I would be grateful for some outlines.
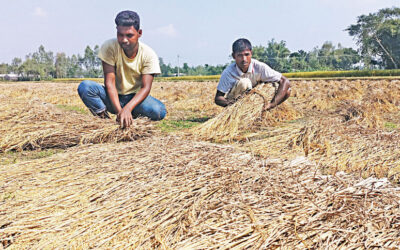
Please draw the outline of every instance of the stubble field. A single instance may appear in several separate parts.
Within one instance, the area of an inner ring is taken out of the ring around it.
[[[99,248],[280,248],[369,248],[373,247],[400,248],[400,190],[399,186],[400,178],[400,80],[388,80],[338,80],[292,81],[292,95],[286,103],[271,111],[262,110],[264,103],[270,99],[276,89],[268,84],[260,86],[226,109],[216,106],[213,102],[217,82],[154,82],[151,94],[165,103],[168,111],[167,118],[159,123],[137,118],[134,127],[122,131],[115,122],[92,117],[78,97],[75,83],[0,83],[0,247],[21,248],[63,248],[76,249]]]

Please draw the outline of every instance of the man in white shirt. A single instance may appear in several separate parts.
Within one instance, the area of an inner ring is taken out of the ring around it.
[[[255,59],[252,59],[252,44],[246,39],[242,38],[235,41],[232,46],[232,56],[235,61],[226,68],[221,75],[219,83],[217,87],[217,92],[215,98],[215,103],[220,106],[225,107],[234,103],[240,95],[251,89],[260,83],[271,82],[277,82],[279,85],[275,95],[267,106],[267,110],[269,110],[284,102],[290,95],[290,85],[289,80],[280,73],[272,69],[266,64]]]

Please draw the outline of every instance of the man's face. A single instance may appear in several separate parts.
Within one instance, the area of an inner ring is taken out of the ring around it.
[[[232,55],[237,65],[242,71],[244,73],[246,73],[249,67],[251,60],[252,55],[252,51],[248,49],[247,49],[240,52],[233,53]]]
[[[125,50],[129,51],[134,49],[138,43],[139,36],[140,38],[142,34],[142,30],[140,28],[138,31],[132,26],[117,26],[117,39],[120,46]]]

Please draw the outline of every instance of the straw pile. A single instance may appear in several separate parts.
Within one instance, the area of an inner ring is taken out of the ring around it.
[[[23,100],[12,100],[3,96],[0,99],[0,118],[1,122],[0,133],[0,152],[4,152],[12,150],[27,150],[53,148],[67,148],[82,143],[86,144],[92,143],[116,142],[133,140],[151,135],[153,132],[153,127],[150,122],[145,119],[136,119],[133,126],[128,129],[121,129],[114,121],[101,119],[89,115],[85,115],[75,112],[63,110],[52,104],[46,103],[37,98],[31,101]]]
[[[263,84],[258,86],[245,95],[235,103],[224,110],[219,114],[193,130],[193,134],[203,139],[218,141],[225,141],[234,139],[245,132],[255,131],[261,126],[273,126],[281,122],[288,121],[299,118],[303,115],[300,112],[292,107],[292,105],[285,103],[270,111],[265,110],[266,106],[271,100],[276,90],[270,85]]]
[[[168,115],[167,119],[172,120],[186,120],[192,118],[201,118],[214,116],[222,110],[222,107],[215,105],[214,100],[216,86],[216,82],[155,82],[152,87],[152,95],[160,100],[165,104],[168,111]]]
[[[399,131],[383,131],[378,129],[368,128],[361,128],[355,124],[347,123],[341,126],[329,126],[335,124],[335,120],[329,123],[329,119],[324,121],[316,121],[310,126],[306,126],[301,129],[294,141],[288,143],[289,148],[299,147],[303,150],[305,155],[319,162],[321,167],[335,171],[341,170],[354,172],[365,178],[369,176],[388,177],[397,183],[400,179],[400,172],[398,167],[400,164],[400,135]]]
[[[352,172],[366,178],[370,176],[387,177],[394,182],[400,182],[400,132],[399,128],[400,112],[400,86],[394,82],[377,81],[373,82],[337,82],[333,81],[327,82],[308,82],[297,86],[295,95],[291,100],[296,107],[301,108],[305,114],[304,118],[295,122],[264,128],[257,133],[247,136],[243,147],[258,155],[280,157],[302,153],[318,163],[321,168],[328,173],[340,171]]]
[[[325,173],[334,173],[338,171],[352,172],[363,177],[375,176],[379,178],[387,177],[394,182],[400,182],[400,80],[382,80],[368,81],[360,80],[320,81],[292,81],[292,95],[287,101],[277,108],[265,113],[264,119],[260,119],[263,115],[264,100],[271,100],[273,89],[266,90],[267,86],[260,87],[255,90],[263,93],[263,97],[255,91],[239,100],[236,104],[224,109],[220,114],[190,131],[190,136],[213,141],[229,141],[247,151],[260,156],[286,158],[302,154],[317,162]]]
[[[278,159],[258,159],[227,146],[185,140],[175,137],[154,137],[125,143],[88,145],[71,148],[64,153],[0,168],[0,242],[3,247],[24,248],[68,248],[72,249],[105,248],[119,248],[123,249],[178,248],[194,249],[215,248],[227,249],[232,248],[281,248],[289,249],[322,248],[333,249],[390,248],[395,249],[400,247],[400,189],[394,187],[385,179],[363,179],[341,173],[329,176],[321,174],[315,165],[302,156],[286,161]]]

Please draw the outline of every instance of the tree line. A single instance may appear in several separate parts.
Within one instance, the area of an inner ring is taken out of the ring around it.
[[[97,45],[92,48],[88,45],[86,48],[83,56],[79,55],[66,56],[66,54],[62,52],[55,55],[50,51],[46,51],[43,45],[41,45],[36,52],[27,55],[24,61],[20,58],[14,58],[10,64],[5,64],[7,63],[0,64],[0,74],[13,73],[17,74],[21,80],[46,80],[56,78],[92,78],[101,77],[103,73],[102,72],[101,61],[97,56],[99,46]]]
[[[340,43],[336,45],[328,41],[320,47],[316,47],[310,51],[301,50],[292,52],[287,48],[285,41],[269,40],[265,46],[259,45],[253,47],[253,57],[268,64],[274,69],[281,72],[287,72],[365,69],[400,69],[400,8],[393,7],[382,9],[377,12],[359,16],[356,23],[349,26],[346,30],[355,40],[358,46],[358,50],[343,47]],[[100,60],[97,56],[99,49],[98,44],[93,47],[87,46],[82,56],[78,55],[66,56],[64,52],[54,54],[50,51],[46,51],[42,44],[36,52],[27,55],[24,61],[20,58],[14,58],[10,64],[4,63],[0,65],[0,74],[13,73],[18,74],[21,80],[37,80],[57,78],[93,78],[102,77],[103,73]],[[161,76],[183,75],[219,75],[229,63],[222,65],[208,65],[190,66],[186,63],[179,67],[167,64],[160,57]]]

